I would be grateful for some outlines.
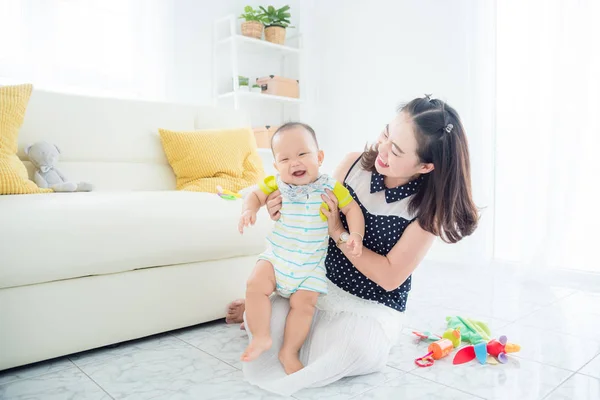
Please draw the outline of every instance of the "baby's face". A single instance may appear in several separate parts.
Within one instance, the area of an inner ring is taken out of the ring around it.
[[[323,160],[323,152],[319,150],[315,141],[310,132],[303,128],[298,126],[289,129],[279,133],[273,138],[272,147],[275,159],[274,165],[280,175],[283,182],[294,185],[305,185],[315,181],[319,176],[319,167]]]

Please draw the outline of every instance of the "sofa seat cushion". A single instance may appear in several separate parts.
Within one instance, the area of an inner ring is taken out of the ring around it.
[[[264,248],[266,236],[272,225],[265,210],[261,210],[255,226],[240,235],[237,229],[242,204],[241,200],[227,201],[214,194],[172,191],[150,192],[118,192],[58,193],[42,195],[0,196],[0,221],[11,229],[0,229],[0,288],[5,288],[94,275],[117,273],[136,269],[259,254]],[[206,279],[210,279],[211,271],[206,271]]]

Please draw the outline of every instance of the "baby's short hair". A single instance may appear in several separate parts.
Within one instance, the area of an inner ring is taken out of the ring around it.
[[[297,122],[287,122],[279,127],[275,132],[271,138],[271,150],[272,148],[273,140],[277,134],[278,134],[287,130],[298,127],[302,127],[303,128],[311,134],[317,146],[318,149],[320,147],[319,146],[314,129],[309,125],[305,123]]]

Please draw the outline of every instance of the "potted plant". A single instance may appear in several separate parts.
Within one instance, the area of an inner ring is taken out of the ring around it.
[[[264,16],[263,13],[258,10],[252,9],[254,8],[250,6],[246,6],[244,9],[244,13],[241,14],[239,18],[246,20],[241,25],[242,35],[258,39],[262,39],[263,29],[264,29],[263,20]]]
[[[257,93],[261,93],[262,91],[261,86],[257,84],[253,84],[251,90],[251,92]]]
[[[290,27],[293,28],[290,24],[290,13],[286,12],[291,8],[287,5],[279,9],[275,9],[272,5],[266,9],[261,6],[259,7],[263,14],[262,20],[263,20],[265,27],[264,34],[265,32],[265,39],[270,42],[278,44],[284,44],[286,32],[286,28]]]
[[[250,90],[249,85],[249,78],[244,76],[240,76],[242,75],[238,76],[239,91],[248,91]],[[235,87],[235,82],[234,84],[234,89]]]

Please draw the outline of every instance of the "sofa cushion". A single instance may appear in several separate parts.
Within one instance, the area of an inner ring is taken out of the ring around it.
[[[226,201],[214,194],[171,191],[151,192],[120,192],[54,193],[41,196],[0,196],[0,221],[11,229],[0,229],[0,288],[11,287],[86,276],[115,273],[137,269],[258,254],[264,249],[264,240],[272,224],[265,210],[261,210],[256,224],[243,236],[238,233],[237,227],[242,201]],[[210,279],[211,271],[206,271],[206,278]]]
[[[28,84],[22,85],[0,87],[0,195],[41,193],[46,192],[53,192],[49,189],[41,189],[33,182],[29,180],[26,168],[17,155],[18,135],[24,119],[25,114],[32,90],[32,85]]]
[[[261,158],[258,154],[255,140],[252,131],[248,128],[208,130],[185,132],[175,132],[164,129],[159,129],[162,144],[169,162],[177,178],[177,190],[217,193],[217,185],[235,192],[252,185],[257,184],[260,179],[264,178],[264,171]]]

